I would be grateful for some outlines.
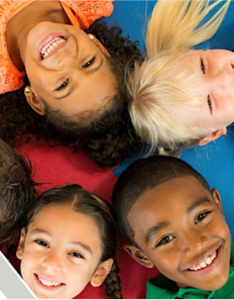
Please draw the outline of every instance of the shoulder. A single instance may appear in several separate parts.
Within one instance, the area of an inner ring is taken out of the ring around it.
[[[175,282],[174,282],[162,275],[160,276],[159,276],[149,280],[147,283],[146,292],[146,298],[149,299],[175,299],[177,294],[176,290],[175,292],[174,290],[176,286]]]
[[[4,93],[10,91],[19,89],[23,85],[23,81],[24,73],[17,70],[13,64],[8,54],[5,36],[6,29],[8,21],[18,12],[33,1],[28,1],[20,0],[22,1],[8,0],[0,0],[0,26],[1,30],[0,35],[0,93]]]
[[[36,0],[27,1],[23,0],[19,1],[11,0],[0,0],[0,17],[1,23],[4,22],[8,22],[11,18],[13,16],[23,8],[31,3]]]
[[[102,17],[106,17],[110,16],[113,11],[113,1],[115,0],[108,0],[104,1],[100,0],[80,1],[82,0],[76,1],[70,1],[62,0],[61,2],[65,3],[67,5],[74,11],[77,16],[81,20],[84,25],[84,27],[88,28],[94,21]]]

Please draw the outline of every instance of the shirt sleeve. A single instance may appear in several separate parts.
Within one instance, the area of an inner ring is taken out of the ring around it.
[[[89,27],[92,23],[102,17],[106,17],[110,16],[113,11],[113,1],[115,0],[104,0],[106,1],[98,0],[92,0],[88,1],[88,0],[84,1],[78,0],[72,1],[60,1],[62,2],[69,6],[73,11],[78,21],[80,28],[84,29]]]

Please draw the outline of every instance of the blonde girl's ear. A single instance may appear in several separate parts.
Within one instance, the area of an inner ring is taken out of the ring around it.
[[[113,261],[113,259],[111,258],[101,263],[98,268],[95,272],[91,280],[90,279],[90,283],[93,287],[97,287],[101,285],[104,281],[109,273],[112,267]]]
[[[23,255],[24,249],[25,240],[26,236],[26,228],[22,228],[21,231],[21,233],[19,242],[16,253],[17,258],[21,260]]]
[[[44,115],[45,113],[45,109],[43,101],[40,101],[42,100],[38,98],[40,97],[36,97],[30,86],[26,86],[24,90],[24,94],[28,103],[34,111],[40,115]]]
[[[227,133],[227,129],[228,128],[224,127],[211,133],[207,136],[201,139],[198,143],[198,145],[202,146],[203,145],[208,144],[208,143],[217,139],[223,135],[226,135]]]
[[[124,248],[127,253],[136,261],[147,268],[153,268],[155,266],[153,262],[139,249],[133,245],[125,245]]]

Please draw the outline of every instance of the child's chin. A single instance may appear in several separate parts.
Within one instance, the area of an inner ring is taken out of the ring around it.
[[[221,288],[225,285],[228,279],[228,275],[227,277],[221,276],[224,277],[220,280],[219,281],[219,282],[212,284],[207,284],[206,286],[205,282],[202,286],[198,287],[200,286],[196,287],[196,288],[200,290],[211,291],[219,290]]]

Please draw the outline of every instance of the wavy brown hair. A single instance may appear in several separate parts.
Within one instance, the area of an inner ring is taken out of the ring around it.
[[[0,246],[4,244],[10,244],[19,236],[21,228],[24,224],[28,210],[32,207],[36,195],[35,184],[32,178],[32,167],[30,161],[28,161],[18,151],[13,149],[2,140],[0,138]]]

